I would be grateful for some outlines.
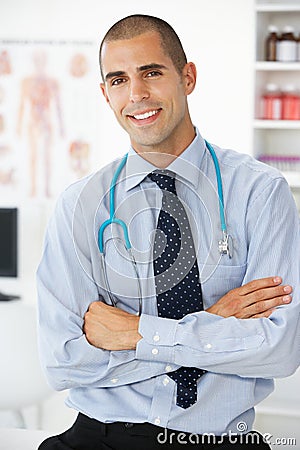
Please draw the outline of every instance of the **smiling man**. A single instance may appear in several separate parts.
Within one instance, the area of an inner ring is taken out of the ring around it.
[[[41,358],[51,385],[58,390],[69,389],[68,406],[78,411],[78,418],[69,430],[42,443],[39,449],[76,450],[100,449],[123,450],[152,450],[164,448],[189,449],[270,448],[261,435],[252,430],[255,406],[273,391],[273,378],[291,375],[299,365],[299,218],[289,187],[280,173],[245,155],[211,145],[205,141],[191,120],[187,98],[194,90],[197,76],[194,63],[188,62],[176,32],[162,19],[144,15],[132,15],[113,25],[104,37],[100,48],[101,90],[119,123],[129,135],[131,146],[126,156],[71,186],[62,194],[48,228],[44,253],[38,272],[39,310],[39,331]],[[232,246],[218,245],[221,232],[219,202],[217,191],[216,168],[221,169],[227,226]]]
[[[149,31],[138,36],[123,40],[120,46],[120,40],[114,41],[105,41],[101,49],[102,67],[105,83],[101,84],[101,88],[107,101],[113,110],[119,123],[129,134],[132,146],[137,153],[167,153],[166,148],[174,149],[170,153],[174,156],[178,156],[191,143],[195,136],[195,131],[191,121],[185,98],[194,90],[196,78],[196,69],[194,63],[185,63],[183,59],[178,61],[176,69],[172,60],[161,45],[161,37],[156,31]]]

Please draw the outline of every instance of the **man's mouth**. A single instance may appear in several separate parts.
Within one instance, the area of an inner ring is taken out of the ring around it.
[[[161,109],[156,109],[158,110],[154,110],[146,112],[142,114],[137,114],[129,116],[133,118],[136,120],[143,120],[148,119],[158,114],[160,110]]]

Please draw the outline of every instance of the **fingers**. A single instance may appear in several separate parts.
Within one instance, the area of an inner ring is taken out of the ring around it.
[[[259,301],[252,304],[245,308],[242,312],[243,318],[262,317],[268,317],[277,307],[291,302],[293,297],[284,295],[266,300]]]
[[[250,319],[255,318],[253,319],[258,318],[266,318],[270,317],[272,313],[277,309],[275,308],[270,310],[263,312],[265,313],[256,314],[250,317],[252,318]]]
[[[103,320],[108,317],[115,317],[117,316],[122,317],[126,317],[131,316],[131,314],[119,308],[117,308],[111,305],[109,305],[101,301],[94,301],[89,305],[88,312],[85,314],[91,313],[96,316],[101,320]]]
[[[282,280],[281,277],[269,277],[261,279],[254,280],[237,289],[240,301],[245,309],[247,307],[247,313],[251,310],[251,315],[258,314],[277,306],[290,303],[291,299],[292,287],[289,285],[281,285]]]
[[[282,281],[282,277],[268,277],[249,282],[243,286],[230,291],[209,308],[206,310],[211,313],[219,315],[223,317],[228,317],[233,316],[241,319],[265,317],[269,317],[278,306],[285,305],[291,302],[292,300],[291,294],[293,289],[290,285],[281,285]]]
[[[108,311],[115,307],[109,305],[103,301],[98,300],[96,301],[92,301],[94,302],[90,303],[88,310],[90,311],[97,312],[104,311]]]
[[[240,288],[240,295],[246,295],[259,290],[266,288],[268,288],[280,285],[282,282],[282,278],[277,276],[275,277],[270,277],[254,280],[246,284]]]
[[[280,304],[289,303],[291,299],[290,295],[292,291],[292,287],[288,285],[279,286],[261,289],[250,293],[246,295],[242,296],[242,299],[244,306],[248,306],[254,303],[258,305],[258,304],[268,300],[280,298]]]

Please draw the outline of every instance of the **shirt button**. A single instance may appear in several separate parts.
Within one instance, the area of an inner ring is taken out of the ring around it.
[[[153,355],[157,355],[158,353],[158,349],[154,348],[153,350],[152,348],[152,353]]]
[[[113,383],[117,383],[118,382],[118,378],[113,378],[115,379],[111,379],[112,384]]]
[[[169,377],[165,377],[163,381],[163,384],[166,386],[169,382],[170,381]]]
[[[212,344],[206,344],[205,348],[206,346],[206,349],[211,349],[212,348]]]
[[[172,367],[169,365],[168,364],[165,368],[166,373],[167,372],[172,371]]]
[[[160,337],[157,333],[156,335],[154,335],[153,339],[156,343],[157,342],[160,340]]]
[[[160,421],[161,422],[159,417],[157,417],[154,421],[155,425],[160,425]]]

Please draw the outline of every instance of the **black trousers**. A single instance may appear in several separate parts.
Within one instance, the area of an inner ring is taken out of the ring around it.
[[[118,422],[107,424],[103,423],[79,413],[78,417],[72,427],[68,430],[60,435],[48,438],[39,446],[38,450],[160,450],[164,449],[181,450],[210,450],[214,449],[218,450],[241,449],[270,449],[269,445],[265,443],[262,436],[256,432],[252,432],[245,435],[232,435],[225,437],[217,437],[210,435],[198,435],[169,430],[147,423],[136,424],[130,423]]]

